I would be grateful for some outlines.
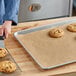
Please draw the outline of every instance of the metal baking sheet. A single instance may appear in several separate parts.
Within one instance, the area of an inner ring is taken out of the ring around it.
[[[19,40],[18,35],[24,35],[38,31],[48,29],[54,27],[60,26],[72,23],[76,23],[76,18],[72,19],[70,19],[58,22],[46,25],[36,27],[29,29],[19,31],[14,33],[15,38],[19,41],[19,42],[25,49],[30,55],[37,63],[42,69],[49,69],[53,68],[67,64],[71,63],[76,62],[76,60],[70,61],[65,63],[52,66],[48,67],[46,67],[41,64],[40,63],[30,52],[31,51],[27,50],[26,45],[25,45]]]
[[[3,61],[11,61],[15,63],[16,64],[16,68],[17,68],[15,72],[9,73],[1,73],[0,71],[0,76],[17,76],[21,74],[21,70],[17,63],[16,63],[14,59],[8,50],[6,48],[7,54],[5,57],[1,58],[0,57],[0,62]]]

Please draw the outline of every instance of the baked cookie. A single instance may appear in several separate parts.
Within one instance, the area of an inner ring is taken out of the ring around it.
[[[69,24],[67,27],[67,31],[68,30],[71,32],[76,32],[76,23],[71,23],[73,24]]]
[[[9,73],[14,72],[16,70],[16,66],[15,63],[14,63],[11,61],[4,61],[0,62],[0,72]]]
[[[4,57],[8,54],[7,53],[6,49],[2,48],[0,48],[0,58]]]
[[[50,36],[54,38],[58,38],[63,36],[64,35],[64,31],[62,29],[58,28],[53,28],[55,29],[51,29],[51,31],[49,33]]]

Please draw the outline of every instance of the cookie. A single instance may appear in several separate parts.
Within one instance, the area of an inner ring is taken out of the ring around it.
[[[16,70],[16,66],[15,63],[14,63],[11,61],[4,61],[0,62],[0,72],[9,73],[14,72]]]
[[[8,54],[7,53],[6,49],[2,48],[0,48],[0,58],[4,57]]]
[[[67,31],[68,30],[71,32],[76,32],[76,23],[71,23],[73,24],[69,24],[67,27]]]
[[[53,28],[55,29],[51,29],[51,31],[49,33],[50,36],[54,38],[59,38],[63,36],[64,35],[64,31],[62,29],[58,28]]]

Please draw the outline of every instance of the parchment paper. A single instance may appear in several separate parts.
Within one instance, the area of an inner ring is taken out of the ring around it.
[[[60,29],[61,27],[64,31],[65,32],[63,37],[59,38],[52,38],[49,36],[49,32],[52,28],[47,29],[35,32],[30,33],[28,34],[22,35],[18,35],[18,38],[25,47],[27,52],[31,55],[34,59],[43,69],[46,68],[46,69],[51,68],[62,65],[69,63],[74,62],[76,61],[76,33],[70,32],[66,29],[66,26],[68,25],[62,25],[64,26],[59,26]],[[57,27],[52,27],[55,28]]]

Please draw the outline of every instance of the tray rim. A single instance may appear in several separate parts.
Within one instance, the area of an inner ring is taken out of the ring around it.
[[[65,24],[76,23],[76,18],[73,19],[70,19],[62,21],[58,21],[58,22],[45,25],[35,27],[23,30],[18,31],[14,33],[14,36],[16,39],[22,46],[25,50],[26,52],[27,50],[27,52],[38,65],[43,69],[50,69],[58,67],[69,64],[76,62],[76,60],[71,61],[64,63],[52,66],[48,67],[46,67],[40,64],[36,58],[30,53],[26,47],[26,45],[25,47],[17,37],[18,34],[19,36],[19,33],[23,32],[27,32],[23,34],[27,34],[33,32],[34,32],[42,30],[44,30],[44,29],[40,29],[39,28],[43,28],[44,27],[49,26],[52,28],[53,27],[58,27],[56,26],[51,26],[52,25],[58,25],[59,27],[58,23],[59,24],[63,23],[63,26]],[[36,31],[32,31],[30,30],[34,30]],[[44,28],[47,29],[49,28]],[[38,29],[40,30],[36,30],[37,29]]]

